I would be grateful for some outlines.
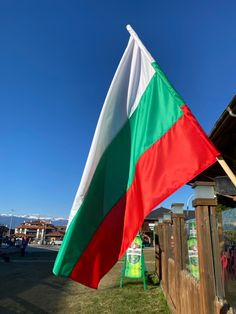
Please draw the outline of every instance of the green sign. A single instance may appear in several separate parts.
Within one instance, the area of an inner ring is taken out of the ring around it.
[[[125,277],[130,278],[141,278],[142,276],[142,240],[140,236],[141,235],[137,235],[131,245],[128,249],[126,253],[126,262],[125,273]]]
[[[146,269],[144,261],[144,257],[142,245],[142,239],[140,235],[138,234],[126,252],[125,257],[124,264],[121,273],[120,287],[122,288],[123,284],[124,278],[142,278],[143,280],[143,286],[146,291],[146,282],[145,273]]]
[[[196,223],[195,219],[194,219],[187,221],[188,225],[188,239],[187,243],[188,247],[188,251],[189,263],[188,268],[190,272],[195,278],[199,280],[199,273],[198,254],[197,242],[196,229]]]

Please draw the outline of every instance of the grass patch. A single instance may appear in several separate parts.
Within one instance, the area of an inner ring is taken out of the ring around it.
[[[146,291],[144,291],[140,283],[128,283],[122,289],[118,287],[109,288],[91,293],[92,292],[86,292],[82,294],[78,294],[72,295],[68,299],[66,303],[59,305],[59,313],[62,312],[66,304],[66,307],[70,313],[118,313],[122,314],[125,313],[170,313],[160,287],[148,287]]]

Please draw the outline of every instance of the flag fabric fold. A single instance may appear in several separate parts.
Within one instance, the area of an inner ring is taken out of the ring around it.
[[[131,36],[127,47],[118,67],[110,87],[101,112],[89,154],[80,184],[72,208],[66,234],[56,260],[53,271],[57,275],[68,277],[92,288],[97,288],[100,280],[112,267],[123,254],[135,237],[142,224],[144,219],[152,209],[182,186],[214,163],[220,154],[212,144],[184,102],[171,85],[156,62],[149,59],[135,39]]]

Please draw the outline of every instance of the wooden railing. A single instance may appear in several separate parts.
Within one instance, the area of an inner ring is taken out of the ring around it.
[[[216,222],[216,201],[213,199],[196,199],[193,204],[195,206],[196,214],[197,237],[198,255],[200,276],[199,281],[191,275],[186,266],[188,258],[186,233],[184,227],[184,216],[181,214],[174,214],[171,221],[165,221],[157,225],[156,232],[156,269],[161,281],[161,285],[170,309],[172,313],[181,314],[216,314],[233,313],[232,309],[230,309],[225,298],[221,269],[219,243]]]

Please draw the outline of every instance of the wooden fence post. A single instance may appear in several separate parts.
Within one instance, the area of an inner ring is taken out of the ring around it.
[[[193,201],[193,205],[196,209],[196,226],[197,232],[198,254],[199,261],[200,283],[200,300],[201,306],[200,313],[205,314],[211,314],[215,312],[214,304],[216,295],[216,290],[214,268],[213,246],[212,241],[211,224],[210,217],[211,213],[210,210],[211,206],[216,206],[217,202],[213,197],[207,198],[207,193],[202,192],[203,196],[201,198],[201,193],[199,188],[199,193],[197,192],[197,198]],[[197,182],[193,185],[196,191],[198,187],[212,187],[213,183],[209,182]]]
[[[182,244],[183,244],[182,238],[183,240],[184,216],[183,214],[177,214],[177,213],[172,215],[173,223],[174,246],[174,250],[175,280],[176,301],[176,313],[181,313],[181,302],[180,300],[181,296],[180,294],[181,290],[177,287],[179,287],[180,279],[180,272],[184,267],[183,253],[183,248]]]
[[[210,209],[210,220],[211,228],[212,242],[213,252],[214,272],[215,277],[216,293],[217,297],[224,299],[225,298],[224,283],[223,284],[222,268],[220,258],[221,254],[219,237],[217,225],[216,208],[215,206],[211,206]]]
[[[158,224],[155,229],[155,264],[155,268],[158,275],[160,282],[162,279],[162,260],[161,262],[162,254],[162,250],[163,246],[162,239],[162,223],[158,223]]]
[[[166,220],[164,220],[162,225],[163,233],[163,243],[162,262],[162,286],[167,296],[168,294],[169,289],[168,284],[168,259],[170,255],[169,242],[169,226],[171,222],[172,221]]]

